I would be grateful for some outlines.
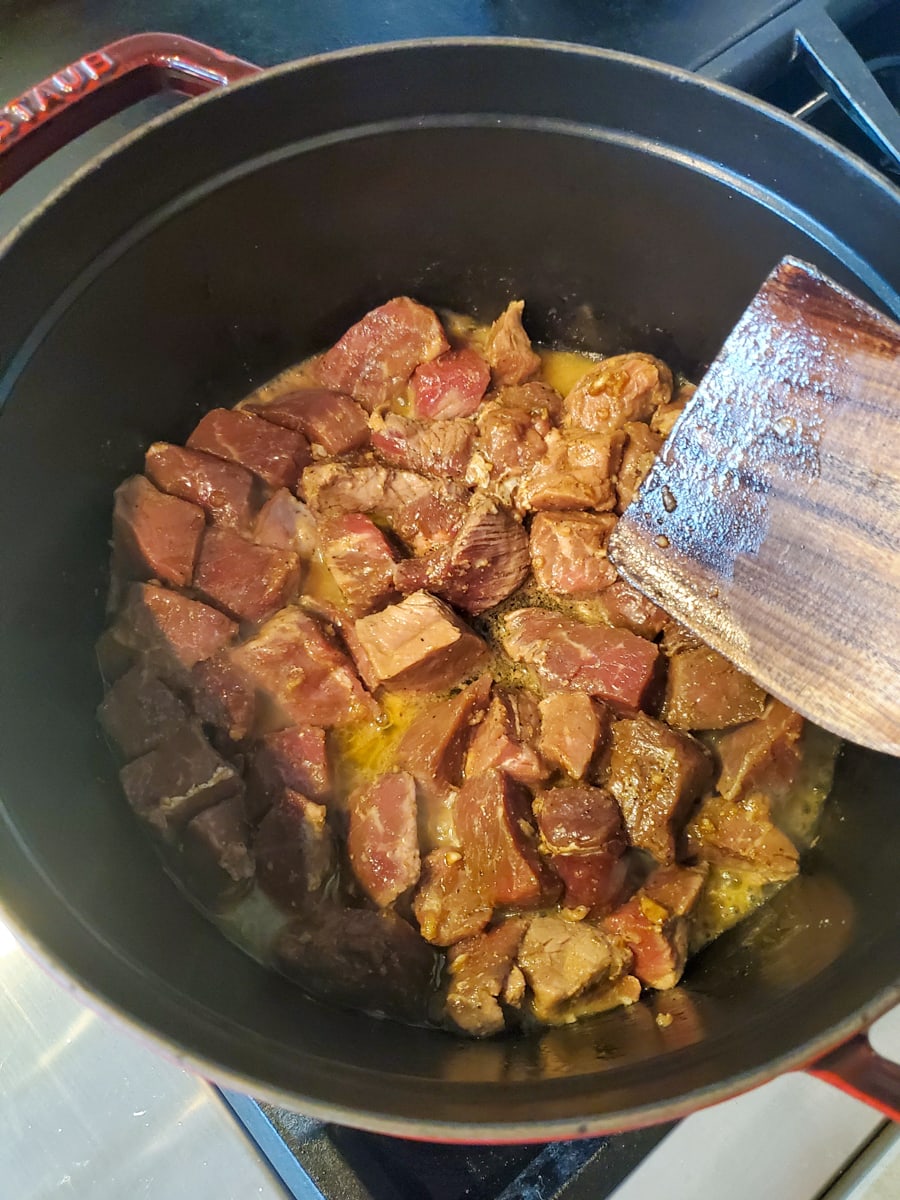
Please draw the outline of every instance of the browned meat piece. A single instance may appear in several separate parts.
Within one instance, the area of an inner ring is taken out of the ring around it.
[[[335,867],[335,847],[325,808],[295,791],[286,788],[276,799],[259,825],[254,844],[257,863],[257,879],[260,887],[279,907],[296,912],[308,906],[315,893],[319,894]]]
[[[675,839],[693,804],[709,784],[712,773],[711,762],[702,745],[688,735],[670,729],[665,725],[641,714],[637,718],[617,721],[613,724],[607,785],[619,804],[632,844],[648,851],[661,863],[670,863],[675,857]]]
[[[284,606],[295,596],[299,584],[300,568],[298,556],[294,552],[274,549],[251,542],[229,529],[212,527],[207,530],[202,542],[195,572],[194,583],[198,593],[238,621],[259,622]]]
[[[129,579],[145,580],[154,578],[177,587],[188,585],[192,580],[199,542],[205,523],[204,511],[195,505],[159,491],[143,476],[138,475],[128,479],[116,489],[113,516],[113,571]]]
[[[347,850],[354,874],[368,896],[380,907],[387,907],[418,881],[420,872],[420,859],[417,832],[416,788],[412,776],[406,772],[400,771],[384,775],[370,784],[356,790],[349,798],[349,827]]]
[[[666,654],[670,657],[686,650],[691,650],[704,647],[705,643],[687,628],[670,618],[666,622],[663,629],[661,642]]]
[[[328,1001],[408,1020],[424,1020],[435,967],[435,953],[408,924],[390,910],[347,909],[324,903],[313,906],[281,933],[274,951],[281,970],[308,992]]]
[[[659,405],[670,402],[673,384],[671,370],[660,360],[644,353],[629,353],[611,357],[602,361],[598,368],[581,379],[565,398],[565,421],[567,425],[598,432],[610,432],[632,422],[649,420]]]
[[[626,945],[633,955],[632,971],[645,986],[661,990],[672,988],[680,981],[686,962],[688,947],[688,923],[686,916],[695,905],[705,878],[705,871],[675,865],[658,869],[650,876],[644,886],[632,899],[605,918],[602,926]]]
[[[626,984],[632,956],[600,929],[587,921],[572,922],[554,915],[535,917],[529,924],[518,953],[518,961],[532,990],[535,1017],[550,1024],[573,1018],[581,1012],[570,1013],[571,1003],[582,1000],[594,1012],[637,1000],[641,987]]]
[[[591,604],[594,611],[613,627],[627,629],[641,637],[649,639],[655,638],[668,621],[667,614],[641,593],[621,579],[605,589]]]
[[[583,786],[552,787],[537,793],[534,800],[533,810],[545,849],[552,854],[580,854],[609,849],[614,846],[623,851],[627,843],[620,810],[614,796],[604,788]]]
[[[468,492],[461,488],[443,485],[442,489],[412,500],[398,508],[392,516],[391,523],[393,531],[416,555],[424,555],[450,544],[468,512]]]
[[[543,609],[527,608],[510,613],[505,619],[500,641],[506,652],[514,661],[523,662],[533,667],[546,685],[557,690],[569,689],[583,691],[628,709],[639,709],[654,675],[658,651],[654,644],[627,631],[588,625]]]
[[[399,603],[355,621],[356,634],[377,679],[398,688],[439,690],[450,687],[474,673],[487,657],[487,648],[482,640],[443,603],[426,592],[420,590]]]
[[[547,452],[547,437],[553,427],[554,419],[562,401],[556,391],[543,383],[532,383],[518,387],[504,388],[499,393],[489,396],[480,407],[476,420],[479,434],[475,452],[470,460],[466,480],[471,485],[483,488],[507,502],[512,498],[519,481],[527,471],[544,458]]]
[[[214,750],[195,726],[185,725],[162,741],[152,750],[131,762],[121,770],[120,776],[127,799],[136,813],[160,833],[165,834],[183,826],[202,811],[241,791],[241,781],[234,769]]]
[[[285,789],[301,793],[318,802],[323,802],[330,798],[332,790],[331,770],[324,730],[318,727],[292,727],[265,735],[258,742],[247,773],[247,807],[252,819],[257,820],[270,808],[274,799]]]
[[[98,710],[98,717],[104,730],[117,746],[126,760],[131,760],[155,748],[168,737],[179,730],[187,722],[187,711],[181,702],[163,682],[138,667],[134,667],[120,677],[106,695]]]
[[[193,880],[205,868],[204,873],[214,877],[221,873],[235,883],[249,882],[255,875],[255,863],[248,844],[249,832],[240,796],[233,796],[205,810],[187,824],[184,833],[183,852],[190,865],[188,880]],[[235,893],[229,889],[230,897]]]
[[[402,739],[397,754],[397,761],[411,772],[426,794],[442,796],[451,788],[461,785],[464,758],[473,730],[485,711],[491,688],[491,676],[484,675],[448,699],[440,699],[430,704],[410,725]]]
[[[588,433],[578,428],[562,431],[552,430],[546,437],[547,455],[535,464],[522,481],[516,495],[517,506],[523,511],[570,510],[611,510],[616,504],[615,477],[619,468],[624,442],[624,434],[620,431],[609,433]]]
[[[798,853],[792,842],[772,823],[769,798],[762,793],[756,792],[731,801],[718,795],[707,796],[685,829],[684,843],[687,854],[700,860],[725,867],[753,869],[764,881],[780,881],[792,878],[798,871]]]
[[[365,411],[351,398],[338,392],[320,388],[311,387],[279,396],[268,402],[244,406],[244,410],[275,424],[302,434],[320,455],[333,456],[366,446],[370,437]]]
[[[267,621],[255,636],[233,650],[234,661],[281,711],[283,721],[303,726],[312,725],[328,728],[372,717],[377,711],[376,705],[364,690],[348,659],[328,637],[316,621],[298,608],[291,607],[283,610]]]
[[[359,513],[349,513],[330,517],[322,521],[319,528],[319,538],[323,559],[343,595],[349,609],[355,616],[362,616],[383,606],[396,597],[394,581],[395,556],[384,535],[369,517]]]
[[[673,916],[687,916],[691,915],[700,897],[708,875],[707,865],[702,863],[691,867],[675,864],[657,867],[644,882],[642,892],[654,902],[665,908]]]
[[[498,769],[520,783],[531,784],[544,780],[550,772],[536,749],[539,726],[539,718],[534,700],[525,693],[506,693],[497,688],[486,714],[475,730],[465,761],[465,774],[467,778],[478,778],[491,769]]]
[[[168,682],[183,684],[187,678],[187,672],[198,662],[210,657],[234,639],[238,629],[237,624],[210,606],[165,589],[147,584],[137,584],[130,588],[124,606],[113,627],[116,639],[124,646],[143,657],[149,668]]]
[[[459,1028],[474,1036],[485,1036],[501,1032],[505,1024],[501,1001],[511,973],[516,964],[516,956],[527,925],[526,920],[510,919],[492,930],[461,941],[451,949],[447,957],[448,983],[446,1010],[449,1017]]]
[[[631,859],[618,843],[613,842],[609,849],[582,854],[554,854],[550,860],[556,873],[562,879],[565,888],[563,904],[566,908],[577,912],[586,910],[596,917],[608,912],[622,902],[634,887]]]
[[[256,690],[249,685],[242,672],[238,670],[225,651],[214,656],[198,663],[192,668],[190,685],[191,697],[195,712],[202,722],[223,731],[232,741],[241,741],[253,727],[256,714]]]
[[[358,465],[342,462],[327,462],[308,467],[304,470],[302,478],[302,490],[311,509],[318,514],[349,512],[369,513],[381,509],[388,483],[389,469],[379,464],[369,463]],[[427,493],[429,489],[425,487],[423,491]]]
[[[609,733],[610,715],[606,706],[582,692],[559,692],[547,696],[540,704],[541,725],[540,752],[549,763],[576,779],[583,778],[600,747],[605,743]]]
[[[518,300],[510,303],[498,319],[492,324],[486,341],[485,352],[492,371],[494,382],[499,385],[518,385],[537,374],[541,366],[541,359],[532,349],[531,342],[522,324],[524,301]]]
[[[254,527],[254,540],[260,544],[297,553],[301,560],[309,560],[316,550],[316,522],[309,508],[286,488],[276,491],[259,511]]]
[[[292,489],[296,487],[300,472],[311,460],[307,441],[302,435],[263,420],[247,411],[231,409],[213,409],[203,417],[187,440],[188,447],[240,465],[251,471],[273,488],[286,487]]]
[[[223,461],[209,454],[167,443],[157,442],[150,446],[145,457],[145,473],[161,491],[200,506],[214,524],[240,529],[246,529],[251,522],[254,505],[255,483],[252,473],[237,464]]]
[[[660,405],[654,413],[650,423],[650,429],[664,439],[669,436],[678,418],[684,410],[687,402],[672,402]]]
[[[766,693],[761,687],[721,655],[706,646],[676,652],[670,659],[662,718],[669,724],[681,729],[700,730],[722,729],[743,723],[761,715],[765,707]]]
[[[413,910],[424,939],[434,945],[447,946],[478,933],[488,925],[493,909],[480,895],[476,881],[467,869],[460,853],[446,848],[437,848],[422,863],[422,875],[413,903]]]
[[[624,426],[625,444],[617,476],[616,485],[618,501],[616,507],[617,513],[622,513],[630,503],[648,475],[662,445],[662,437],[651,430],[647,424],[640,422],[629,422]]]
[[[398,297],[371,311],[345,333],[334,346],[312,365],[311,371],[316,380],[324,386],[352,396],[370,411],[395,399],[402,391],[416,367],[437,357],[449,349],[443,329],[434,312],[406,297]]]
[[[592,596],[614,583],[617,577],[616,569],[607,557],[607,542],[617,520],[613,515],[575,512],[538,512],[533,521],[530,534],[530,556],[537,585],[557,595],[577,597]]]
[[[491,380],[490,369],[482,357],[473,349],[466,347],[447,351],[434,361],[417,368],[412,377],[412,408],[415,416],[428,419],[449,419],[471,416],[478,408]]]
[[[778,700],[771,699],[762,717],[724,735],[717,746],[721,769],[717,787],[719,792],[728,799],[738,798],[752,791],[763,791],[773,798],[781,797],[793,782],[802,758],[800,739],[803,729],[803,718]]]
[[[451,419],[434,422],[413,420],[398,414],[375,412],[370,419],[371,443],[381,459],[390,465],[441,479],[458,479],[464,476],[473,448],[476,430],[470,421],[463,419]]]
[[[480,777],[467,780],[458,794],[455,813],[457,832],[466,866],[485,902],[492,905],[532,906],[553,901],[559,893],[559,884],[538,855],[533,830],[530,824],[531,811],[527,792],[502,772],[491,770]]]

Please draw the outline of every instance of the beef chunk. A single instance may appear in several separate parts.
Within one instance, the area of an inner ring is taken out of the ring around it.
[[[310,461],[308,442],[302,435],[263,420],[247,411],[221,408],[212,410],[203,417],[188,439],[187,446],[240,465],[251,471],[273,488],[285,487],[296,488],[300,472]]]
[[[481,356],[473,349],[467,347],[447,351],[431,362],[418,367],[412,377],[412,408],[415,416],[432,420],[440,419],[444,420],[471,416],[478,408],[491,380],[490,368]]]
[[[241,741],[253,726],[256,714],[256,697],[254,688],[249,685],[243,673],[236,668],[227,653],[222,652],[196,664],[191,671],[190,690],[194,710],[201,721],[222,731],[233,741]]]
[[[407,923],[390,910],[347,909],[324,903],[312,907],[283,930],[274,949],[280,969],[309,993],[328,1001],[412,1021],[424,1020],[435,967],[435,953]]]
[[[519,782],[532,785],[546,778],[549,772],[536,748],[539,726],[539,717],[535,701],[525,693],[508,693],[496,688],[493,698],[486,714],[474,733],[466,758],[465,773],[467,778],[477,778],[492,769],[500,770]]]
[[[621,903],[633,888],[633,865],[627,853],[623,853],[622,844],[612,841],[608,849],[580,854],[555,854],[550,859],[553,869],[563,882],[565,890],[563,901],[565,907],[580,914],[586,911],[595,917],[608,912]]]
[[[318,514],[353,512],[369,513],[380,510],[386,494],[389,475],[389,469],[380,464],[368,463],[357,465],[341,462],[328,462],[307,467],[303,472],[302,489],[308,503],[314,512]],[[425,485],[424,492],[429,490]]]
[[[288,489],[283,488],[276,491],[259,511],[254,527],[254,540],[262,545],[295,552],[301,560],[310,560],[316,548],[316,523],[312,513],[306,505],[295,497]]]
[[[551,1024],[574,1019],[585,1011],[599,1011],[637,1000],[641,988],[628,974],[632,956],[600,929],[587,921],[572,922],[553,915],[536,917],[529,924],[518,953],[518,961],[532,990],[534,1011],[536,1018]],[[583,1002],[583,1006],[573,1007],[573,1002]]]
[[[220,897],[224,889],[227,899],[234,899],[243,889],[235,889],[228,884],[247,884],[255,875],[255,863],[248,844],[249,830],[240,796],[235,795],[203,811],[189,822],[185,829],[182,851],[186,866],[185,879],[192,891],[199,891],[202,900],[212,896]]]
[[[654,644],[627,631],[588,625],[543,609],[526,608],[510,613],[505,619],[501,639],[505,652],[514,660],[532,666],[546,685],[557,690],[579,690],[629,709],[639,709],[653,677],[658,651]]]
[[[485,352],[495,383],[499,385],[518,385],[537,374],[541,366],[541,359],[532,349],[530,340],[522,324],[524,301],[518,300],[510,303],[498,319],[492,324],[486,341]]]
[[[397,604],[389,606],[380,612],[358,619],[355,625],[356,634],[378,680],[398,688],[442,690],[453,685],[474,672],[487,656],[487,649],[483,641],[444,604],[424,591],[418,591]]]
[[[187,713],[183,704],[163,682],[138,667],[134,667],[121,676],[108,692],[98,710],[98,717],[104,730],[117,746],[126,760],[134,759],[154,749],[168,737],[179,730],[187,722]]]
[[[798,871],[798,853],[792,842],[772,823],[769,798],[762,793],[755,792],[738,799],[730,800],[718,795],[707,796],[685,829],[684,843],[687,854],[700,860],[726,867],[751,869],[766,881],[780,881],[792,878]]]
[[[492,770],[479,777],[467,780],[459,792],[456,804],[456,826],[465,864],[485,902],[494,905],[532,906],[555,899],[559,892],[558,882],[546,868],[537,852],[533,829],[529,823],[531,812],[527,792],[502,772]]]
[[[369,439],[369,429],[365,411],[351,398],[338,392],[316,387],[310,387],[279,396],[268,402],[244,406],[244,410],[282,427],[302,434],[316,451],[323,455],[334,456],[365,447]]]
[[[645,893],[639,892],[636,896],[607,916],[603,923],[605,929],[624,944],[633,954],[632,971],[643,985],[660,990],[666,990],[675,986],[680,980],[687,959],[688,927],[684,918],[670,916],[666,908],[653,902]]]
[[[145,457],[145,471],[150,480],[162,491],[199,506],[215,524],[245,530],[252,520],[255,486],[253,474],[237,464],[226,462],[205,453],[167,443],[157,442],[150,446]]]
[[[393,466],[403,468],[440,479],[454,479],[463,477],[472,452],[476,431],[472,422],[462,419],[451,419],[434,422],[413,420],[398,414],[375,412],[370,420],[372,446],[383,461]]]
[[[783,795],[795,779],[802,757],[800,738],[803,728],[803,718],[781,702],[771,698],[762,717],[724,735],[719,742],[718,748],[721,770],[717,786],[720,793],[730,800],[757,790],[764,792],[774,799]]]
[[[285,789],[300,793],[322,803],[332,795],[332,779],[325,734],[321,727],[292,727],[267,734],[258,741],[247,774],[247,805],[252,819],[259,819],[270,808],[274,799]]]
[[[487,705],[491,687],[490,676],[484,675],[461,690],[453,697],[433,702],[412,722],[402,739],[397,754],[397,761],[411,772],[426,793],[445,794],[447,789],[461,785],[464,758],[473,728],[481,718]]]
[[[367,894],[380,908],[389,905],[417,882],[420,874],[420,859],[417,832],[416,790],[413,778],[406,772],[400,771],[384,775],[351,794],[347,848],[353,872]]]
[[[670,915],[682,917],[691,915],[699,900],[709,872],[704,862],[699,865],[689,867],[676,864],[658,867],[652,872],[643,884],[642,893],[655,903],[665,908]]]
[[[562,431],[551,430],[546,439],[546,455],[533,466],[521,483],[516,494],[516,504],[522,511],[575,510],[611,510],[617,501],[614,480],[619,467],[624,443],[624,434],[620,431],[609,433],[589,433],[579,429],[570,429]]]
[[[299,559],[294,552],[274,549],[251,542],[229,529],[210,527],[203,538],[195,572],[195,587],[207,599],[238,621],[258,622],[284,606],[296,594],[300,573]]]
[[[678,388],[671,402],[662,404],[655,411],[650,421],[651,428],[665,439],[670,434],[675,423],[685,408],[690,398],[697,390],[696,385],[685,381]]]
[[[594,595],[615,582],[618,573],[607,557],[607,542],[616,522],[613,514],[601,514],[570,512],[541,512],[535,515],[530,534],[530,553],[532,566],[538,586],[558,595],[577,597]]]
[[[605,589],[590,603],[593,612],[614,628],[627,629],[643,638],[652,639],[657,636],[668,620],[666,613],[641,593],[621,579]]]
[[[308,906],[313,894],[320,892],[335,867],[335,851],[333,837],[327,822],[325,808],[295,791],[286,788],[276,799],[258,827],[254,845],[257,862],[257,879],[260,887],[278,906],[291,911],[298,911]]]
[[[604,788],[583,786],[552,787],[536,794],[533,809],[545,848],[552,854],[572,854],[589,853],[617,846],[621,852],[626,844],[621,812],[614,796]]]
[[[233,654],[236,663],[279,709],[285,722],[328,728],[371,717],[376,710],[374,703],[364,690],[348,659],[328,637],[314,619],[297,608],[286,608],[267,621],[254,637],[234,649]]]
[[[477,881],[468,870],[459,852],[445,847],[434,850],[423,862],[421,878],[413,903],[413,910],[424,939],[434,945],[447,946],[478,933],[488,925],[492,914],[492,905],[486,902],[480,894]]]
[[[153,749],[122,768],[120,776],[127,799],[136,813],[160,833],[167,834],[182,826],[205,809],[241,791],[241,781],[233,768],[220,757],[196,728],[187,724],[168,736]]]
[[[446,1010],[449,1017],[460,1028],[473,1036],[487,1036],[501,1031],[505,1025],[501,1001],[511,973],[516,964],[516,956],[527,925],[526,920],[510,919],[488,932],[467,938],[453,947],[447,956],[448,983]]]
[[[648,851],[660,862],[669,864],[674,858],[676,836],[692,805],[709,783],[712,772],[710,760],[700,742],[642,714],[636,718],[617,721],[613,726],[607,786],[619,803],[632,844]]]
[[[505,388],[498,394],[489,396],[481,406],[476,419],[479,434],[475,452],[470,460],[466,477],[467,484],[483,488],[508,503],[514,496],[519,482],[528,471],[547,454],[547,438],[553,426],[554,416],[561,402],[559,395],[546,384],[532,383],[521,387]]]
[[[312,375],[324,386],[352,396],[370,411],[395,399],[402,391],[417,366],[435,359],[449,348],[443,329],[434,312],[406,297],[398,297],[371,311],[345,333],[334,346],[312,365]]]
[[[765,706],[766,694],[762,688],[721,655],[706,646],[674,653],[669,662],[663,717],[667,723],[681,729],[700,730],[722,729],[745,722],[761,715]]]
[[[143,476],[132,476],[116,489],[113,516],[113,569],[130,579],[157,579],[177,587],[188,585],[192,580],[199,542],[205,523],[204,512],[195,505],[158,490]]]
[[[648,475],[662,445],[662,438],[642,422],[633,422],[624,425],[625,442],[616,482],[617,498],[616,512],[622,513],[630,503]]]
[[[666,364],[650,355],[642,353],[628,353],[607,358],[594,370],[581,379],[565,398],[565,421],[567,425],[598,432],[611,432],[633,422],[648,420],[659,405],[670,401],[672,393],[672,374]]]
[[[609,732],[610,718],[609,709],[583,692],[558,692],[545,697],[540,704],[541,725],[540,752],[546,761],[576,779],[583,778],[600,747],[605,743]]]
[[[443,485],[440,489],[414,499],[399,507],[392,517],[391,523],[393,531],[416,555],[426,555],[450,544],[468,512],[468,492],[460,487]]]
[[[238,628],[235,622],[209,606],[166,589],[147,584],[138,584],[129,589],[125,604],[113,628],[118,642],[144,657],[149,668],[168,682],[183,684],[187,679],[189,670],[198,662],[210,657],[234,639]]]
[[[369,517],[357,512],[333,516],[320,524],[319,537],[323,559],[343,595],[348,607],[355,616],[362,616],[384,605],[396,597],[393,578],[395,565],[395,556],[384,535]]]

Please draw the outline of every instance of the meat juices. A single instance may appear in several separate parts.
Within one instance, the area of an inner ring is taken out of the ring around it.
[[[522,300],[512,300],[488,328],[399,296],[360,316],[336,343],[231,408],[206,412],[183,446],[153,442],[139,474],[121,482],[113,501],[111,623],[97,646],[108,691],[97,715],[116,752],[125,797],[187,893],[231,930],[253,922],[253,951],[319,1000],[484,1037],[525,1026],[565,1024],[639,1000],[642,989],[673,989],[688,965],[688,951],[733,922],[733,883],[763,898],[799,871],[790,805],[810,795],[804,722],[618,576],[606,548],[621,513],[637,492],[693,388],[642,351],[584,360],[581,378],[572,376],[576,356],[532,347]],[[257,925],[266,905],[272,919],[266,936]]]

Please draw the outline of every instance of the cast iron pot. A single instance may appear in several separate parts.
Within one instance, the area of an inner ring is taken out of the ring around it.
[[[669,1119],[803,1065],[873,1094],[887,1112],[900,1094],[900,1070],[875,1058],[860,1031],[900,997],[897,849],[900,844],[900,763],[853,747],[844,753],[823,833],[801,876],[772,905],[699,956],[677,990],[576,1026],[479,1043],[323,1007],[234,948],[174,888],[127,808],[93,714],[101,693],[92,646],[101,627],[112,491],[153,439],[183,440],[204,409],[233,403],[260,381],[331,340],[369,307],[399,292],[491,317],[513,296],[525,296],[533,334],[596,350],[649,349],[694,372],[709,360],[765,275],[785,253],[808,260],[888,312],[900,313],[900,195],[861,162],[771,108],[668,67],[613,53],[520,41],[451,41],[397,45],[326,56],[268,71],[152,123],[82,172],[8,242],[0,259],[0,581],[0,737],[0,889],[9,919],[41,960],[78,995],[134,1027],[179,1061],[223,1083],[331,1120],[409,1136],[480,1141],[570,1137]],[[180,40],[152,34],[89,56],[0,112],[6,183],[73,131],[167,81],[194,92],[253,73],[249,65]]]

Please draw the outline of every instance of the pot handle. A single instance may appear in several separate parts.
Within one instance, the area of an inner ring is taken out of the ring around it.
[[[170,90],[193,97],[256,74],[260,67],[184,37],[165,33],[147,33],[127,37],[87,54],[7,103],[0,111],[0,193],[8,189],[28,171],[77,136],[153,93]]]
[[[806,1068],[807,1072],[827,1082],[875,1108],[894,1121],[900,1123],[900,1065],[882,1057],[874,1051],[866,1035],[860,1033],[822,1057]]]

